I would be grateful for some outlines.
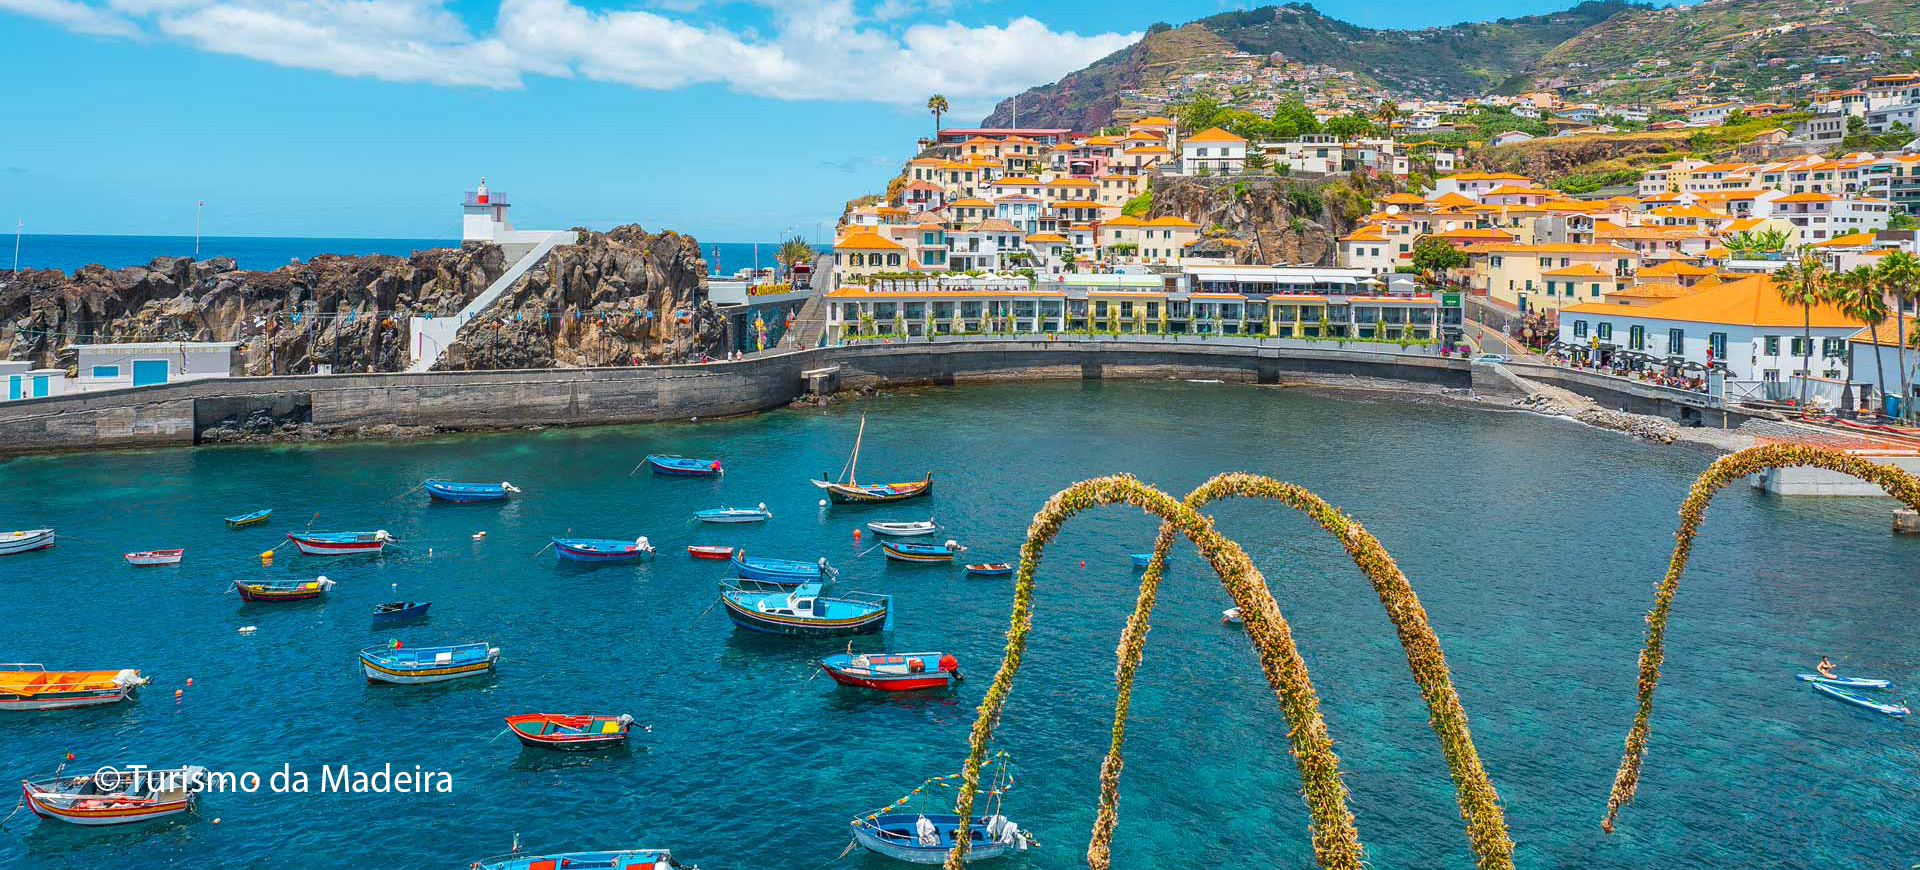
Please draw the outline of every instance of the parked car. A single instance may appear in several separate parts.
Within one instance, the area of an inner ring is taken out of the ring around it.
[[[1504,364],[1509,360],[1500,354],[1484,353],[1473,359],[1473,362],[1485,364]]]

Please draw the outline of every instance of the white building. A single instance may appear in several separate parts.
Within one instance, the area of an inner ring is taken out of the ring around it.
[[[1860,232],[1884,228],[1888,225],[1895,207],[1890,200],[1861,196],[1836,196],[1832,194],[1809,191],[1756,201],[1752,213],[1755,218],[1782,218],[1799,229],[1801,242],[1815,242]]]
[[[1248,144],[1247,140],[1218,127],[1213,127],[1183,138],[1180,143],[1181,155],[1181,174],[1196,175],[1204,171],[1210,174],[1234,174],[1240,172],[1244,164]]]
[[[1865,117],[1869,131],[1876,134],[1888,133],[1895,125],[1905,125],[1909,130],[1920,129],[1920,102],[1875,109],[1868,111]]]
[[[83,344],[69,346],[76,356],[79,390],[86,391],[244,375],[244,361],[237,342],[141,342],[137,343]]]
[[[1699,292],[1650,305],[1587,303],[1562,308],[1559,313],[1560,341],[1586,347],[1603,359],[1622,351],[1646,354],[1662,359],[1675,358],[1703,365],[1710,361],[1725,364],[1731,379],[1739,381],[1781,381],[1803,372],[1803,364],[1810,355],[1813,377],[1838,378],[1847,376],[1849,338],[1864,326],[1830,305],[1814,306],[1810,312],[1782,301],[1767,275],[1728,282]],[[1811,317],[1811,344],[1806,344],[1804,320]]]
[[[11,401],[60,395],[69,391],[72,385],[63,369],[34,369],[29,361],[0,361],[0,384],[5,385],[0,391],[0,400]]]

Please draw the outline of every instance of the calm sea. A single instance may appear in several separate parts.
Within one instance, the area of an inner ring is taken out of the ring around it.
[[[132,704],[0,717],[0,760],[10,778],[118,764],[201,764],[226,771],[319,773],[322,764],[451,771],[453,794],[207,794],[198,819],[133,830],[83,830],[16,815],[0,838],[0,868],[457,867],[520,842],[541,851],[667,845],[685,862],[722,870],[903,867],[859,852],[839,861],[851,818],[956,769],[1007,631],[1011,581],[969,578],[957,567],[889,563],[852,532],[868,519],[938,519],[976,562],[1012,558],[1034,510],[1055,490],[1085,477],[1126,470],[1179,495],[1217,471],[1251,470],[1305,483],[1365,523],[1399,558],[1442,639],[1481,753],[1508,810],[1520,866],[1532,868],[1903,868],[1920,861],[1920,756],[1913,729],[1817,695],[1792,677],[1826,653],[1846,672],[1894,679],[1901,699],[1920,676],[1920,621],[1913,618],[1920,539],[1888,534],[1890,501],[1770,498],[1735,484],[1714,505],[1677,604],[1641,793],[1610,837],[1598,825],[1632,711],[1644,616],[1667,559],[1679,501],[1711,457],[1561,422],[1442,406],[1335,399],[1270,388],[1159,382],[1074,382],[908,390],[828,409],[794,409],[710,422],[441,437],[411,442],[222,447],[23,458],[0,464],[0,528],[58,527],[58,547],[0,560],[7,660],[86,668],[140,667],[156,679]],[[1300,868],[1314,865],[1285,724],[1242,630],[1220,624],[1225,592],[1184,543],[1164,589],[1132,707],[1115,868]],[[1472,867],[1444,762],[1389,620],[1343,549],[1303,516],[1272,504],[1227,501],[1208,509],[1264,570],[1313,672],[1374,868]],[[1005,809],[1044,845],[993,867],[1042,870],[1082,868],[1111,714],[1115,642],[1136,593],[1127,553],[1149,549],[1155,524],[1134,508],[1094,509],[1069,525],[1042,563],[1031,645],[998,734],[1020,767]],[[813,660],[848,641],[769,638],[737,630],[712,605],[726,565],[687,558],[687,543],[731,543],[768,556],[832,560],[842,589],[894,595],[896,630],[853,640],[855,650],[952,650],[970,677],[955,693],[882,697],[815,678]],[[432,687],[368,686],[353,653],[396,637],[411,645],[487,640],[504,651],[495,677]],[[573,755],[520,749],[500,717],[530,711],[630,713],[652,727],[626,752]],[[862,414],[868,417],[860,474],[885,480],[936,473],[934,496],[890,508],[820,508],[808,479],[842,467]],[[255,557],[303,528],[393,531],[405,544],[378,558]],[[650,537],[661,549],[650,563],[583,569],[555,561],[547,536]],[[309,578],[322,572],[340,584],[320,603],[244,604],[225,590],[234,578]],[[524,494],[497,505],[432,505],[416,484],[438,477],[515,483]],[[716,481],[627,474],[646,452],[723,457],[728,473]],[[428,623],[373,631],[369,609],[395,597],[434,601]],[[775,518],[762,526],[697,526],[694,509],[765,502]],[[185,546],[177,567],[128,568],[121,551]],[[229,532],[220,517],[272,506],[271,525]]]
[[[20,238],[19,262],[22,268],[57,268],[70,272],[84,265],[97,263],[110,267],[144,264],[159,256],[189,256],[195,252],[195,240],[190,236],[37,235],[27,234]],[[231,256],[245,269],[270,269],[320,254],[391,254],[405,256],[420,249],[458,246],[458,239],[396,239],[279,237],[208,237],[199,239],[200,257]],[[702,255],[708,259],[710,269],[724,275],[757,264],[772,267],[777,244],[750,242],[701,243]],[[0,250],[0,270],[13,267],[12,250]]]

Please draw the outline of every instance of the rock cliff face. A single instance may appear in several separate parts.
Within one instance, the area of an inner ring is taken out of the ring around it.
[[[1153,179],[1152,206],[1146,217],[1178,216],[1200,223],[1204,237],[1218,239],[1220,248],[1238,252],[1238,263],[1307,263],[1331,266],[1337,253],[1337,238],[1353,228],[1357,218],[1367,213],[1370,194],[1392,191],[1359,189],[1349,180],[1321,183],[1269,177],[1192,177],[1164,176]]]
[[[470,243],[464,247],[421,250],[408,257],[385,255],[328,255],[266,271],[238,269],[232,258],[158,258],[143,267],[84,266],[70,275],[60,270],[28,270],[0,285],[0,357],[51,367],[63,365],[60,348],[80,342],[181,341],[245,341],[248,374],[308,373],[325,363],[338,372],[400,371],[409,364],[407,317],[416,314],[451,314],[476,297],[509,267],[499,246]],[[516,342],[489,335],[488,316],[470,322],[444,358],[466,368],[557,365],[676,361],[720,346],[719,330],[699,277],[706,271],[694,239],[669,231],[653,235],[630,225],[604,233],[582,231],[579,244],[557,248],[540,267],[523,276],[488,312],[544,306],[555,313],[579,307],[651,312],[655,326],[643,330],[591,323],[567,332],[555,321],[543,344],[526,337]],[[670,316],[678,308],[690,312],[684,320]]]
[[[667,230],[653,235],[631,224],[603,233],[581,230],[578,244],[558,247],[481,315],[461,328],[458,337],[434,367],[440,370],[604,366],[687,361],[704,353],[718,355],[724,340],[724,323],[706,297],[701,278],[707,268],[695,238]]]

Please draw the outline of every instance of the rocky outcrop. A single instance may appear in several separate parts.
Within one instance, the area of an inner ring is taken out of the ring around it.
[[[625,226],[603,233],[579,229],[579,243],[557,247],[477,318],[463,326],[434,369],[441,370],[606,366],[680,362],[719,352],[725,338],[723,321],[707,299],[702,281],[706,266],[695,238],[670,231],[649,233],[637,226]]]
[[[1179,216],[1200,224],[1210,248],[1235,252],[1240,263],[1307,263],[1331,266],[1337,252],[1337,238],[1351,230],[1370,209],[1372,196],[1393,191],[1381,181],[1340,178],[1321,182],[1266,176],[1229,176],[1207,177],[1159,176],[1152,181],[1152,205],[1146,217]]]
[[[1586,171],[1599,164],[1646,154],[1667,154],[1688,151],[1688,131],[1668,131],[1617,136],[1585,136],[1541,139],[1478,150],[1469,156],[1469,165],[1476,169],[1520,173],[1534,179],[1550,181],[1575,172]]]
[[[271,270],[240,270],[231,258],[158,257],[146,265],[114,269],[92,264],[68,274],[60,270],[26,270],[0,284],[0,357],[51,367],[71,365],[60,350],[73,343],[151,341],[243,341],[249,374],[307,374],[326,364],[337,372],[402,371],[409,363],[407,319],[414,315],[451,315],[472,300],[510,267],[498,245],[470,242],[464,246],[417,251],[412,255],[324,255]],[[488,339],[483,325],[499,318],[479,318],[461,331],[461,368],[556,365],[675,361],[719,346],[719,332],[700,279],[705,270],[694,239],[672,232],[652,234],[631,225],[603,233],[582,231],[579,244],[556,249],[542,266],[526,275],[491,308],[612,311],[623,310],[653,321],[642,330],[608,320],[563,332],[557,325],[539,342],[516,329],[508,340]]]

